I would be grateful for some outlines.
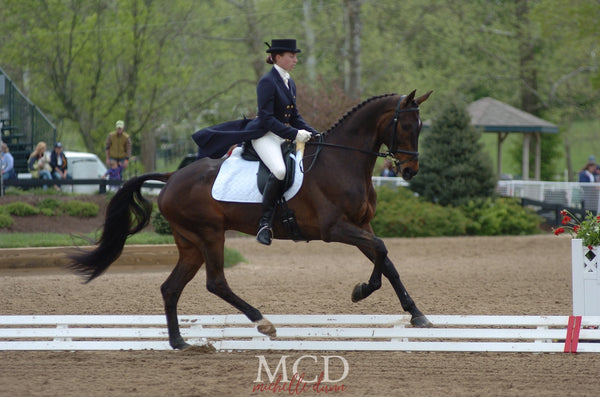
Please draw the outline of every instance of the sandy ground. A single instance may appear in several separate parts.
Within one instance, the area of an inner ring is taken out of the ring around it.
[[[569,315],[571,309],[570,239],[545,235],[524,237],[386,239],[386,244],[407,288],[423,312],[431,314]],[[258,369],[258,354],[275,364],[285,353],[291,362],[310,352],[254,352],[204,353],[191,351],[95,352],[4,352],[0,353],[0,396],[238,396],[275,394],[268,391],[252,392]],[[349,374],[342,382],[345,390],[330,394],[346,396],[397,396],[407,394],[417,396],[455,395],[460,396],[532,396],[597,395],[600,385],[597,354],[346,352],[332,352],[348,360]],[[388,283],[365,301],[355,304],[349,300],[352,287],[370,276],[371,266],[355,248],[337,244],[276,242],[271,247],[262,247],[251,238],[235,238],[227,240],[227,246],[239,250],[249,262],[227,270],[228,280],[233,290],[265,313],[324,314],[401,314],[400,305]],[[55,267],[7,266],[17,263],[18,251],[4,251],[0,265],[0,314],[163,314],[159,286],[167,276],[175,259],[174,247],[167,247],[163,256],[157,251],[125,251],[121,259],[104,275],[86,286],[75,276]],[[206,291],[204,273],[200,272],[184,291],[180,304],[180,314],[218,314],[237,313],[234,309]],[[33,256],[47,256],[51,265],[60,265],[64,249],[51,253],[35,251]],[[326,394],[310,390],[300,395]],[[313,352],[316,357],[325,353]]]

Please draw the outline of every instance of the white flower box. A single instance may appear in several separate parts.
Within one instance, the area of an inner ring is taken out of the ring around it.
[[[594,247],[590,250],[587,246],[583,246],[582,239],[572,239],[572,283],[573,305],[573,315],[578,316],[600,316],[600,271],[599,267],[600,259],[600,246]]]

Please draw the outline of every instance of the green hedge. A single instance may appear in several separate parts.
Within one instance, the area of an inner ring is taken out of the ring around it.
[[[377,188],[378,195],[377,210],[374,218],[371,223],[376,235],[382,237],[423,237],[446,236],[475,235],[523,235],[541,233],[540,225],[544,220],[528,208],[522,207],[516,199],[509,198],[483,199],[469,202],[461,207],[441,206],[419,199],[410,190],[405,188],[391,189],[387,187]]]

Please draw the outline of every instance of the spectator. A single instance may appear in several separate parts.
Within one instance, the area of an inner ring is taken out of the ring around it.
[[[33,178],[38,178],[44,180],[52,180],[51,171],[50,160],[48,156],[45,152],[47,147],[45,142],[41,141],[36,146],[35,150],[31,154],[28,161],[28,168]],[[43,189],[46,190],[48,185],[43,185]],[[58,186],[55,185],[55,189],[59,190]]]
[[[121,178],[122,168],[123,168],[116,160],[112,159],[110,161],[110,167],[105,174],[104,177],[108,177],[109,180],[117,181],[121,181],[122,177]],[[108,190],[114,191],[118,190],[119,185],[110,185]]]
[[[383,165],[383,169],[381,172],[380,176],[385,177],[396,177],[397,175],[393,168],[393,164],[391,160],[387,158],[386,158]]]
[[[1,170],[2,178],[3,180],[16,179],[17,177],[16,173],[14,169],[14,159],[12,155],[9,151],[7,144],[3,142],[1,145],[0,158]]]
[[[61,142],[57,142],[54,146],[54,149],[50,157],[50,165],[52,169],[52,177],[57,180],[66,179],[72,179],[71,175],[68,174],[68,162],[66,157],[62,150],[63,148]]]
[[[600,166],[596,163],[596,159],[594,155],[590,155],[588,158],[588,163],[592,163],[596,165],[596,169],[594,173],[595,180],[596,182],[600,182]]]
[[[585,166],[579,173],[579,182],[595,182],[596,180],[597,165],[593,162],[588,162]]]
[[[591,186],[587,185],[582,187],[582,209],[589,210],[595,212],[599,211],[598,204],[599,200],[598,194],[598,190],[596,186]],[[596,182],[595,175],[597,168],[596,162],[588,162],[579,174],[579,182],[585,183]]]
[[[105,147],[106,155],[106,163],[107,167],[110,167],[110,160],[114,160],[118,162],[118,165],[125,169],[128,167],[128,162],[131,155],[131,148],[132,146],[130,137],[124,130],[124,123],[121,119],[116,122],[116,130],[110,133],[107,138]]]

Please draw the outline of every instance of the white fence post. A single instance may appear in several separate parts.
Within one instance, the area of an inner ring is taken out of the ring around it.
[[[585,315],[589,316],[600,315],[600,271],[597,266],[600,261],[600,247],[594,247],[590,250],[583,246],[582,239],[572,239],[572,275],[573,315],[580,316]]]

